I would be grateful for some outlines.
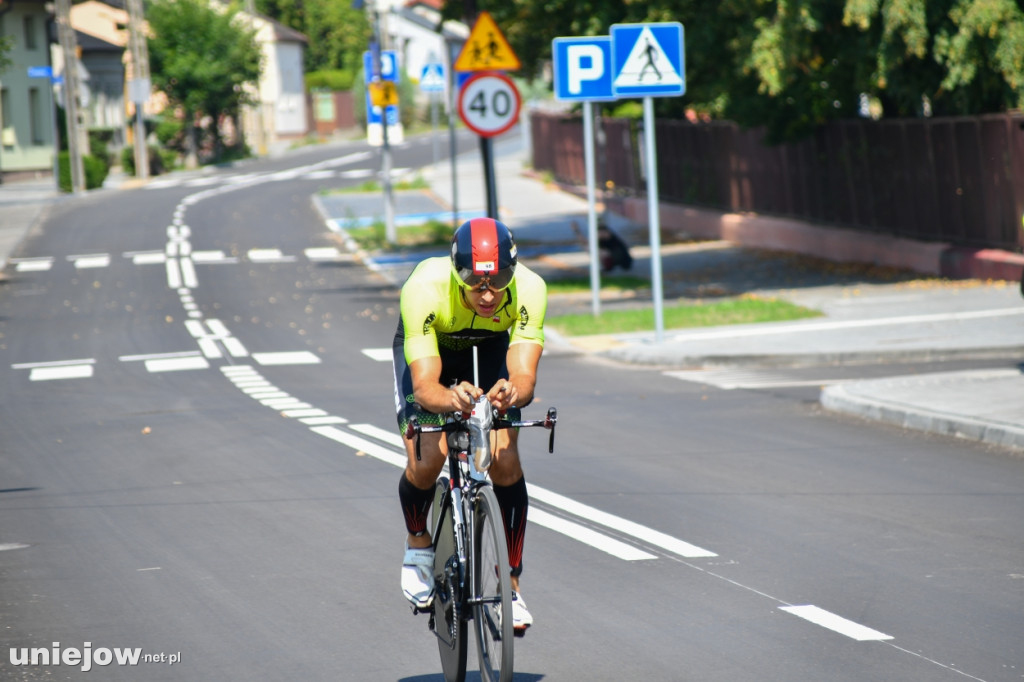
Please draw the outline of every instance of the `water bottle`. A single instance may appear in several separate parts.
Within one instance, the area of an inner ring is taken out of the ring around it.
[[[491,463],[490,432],[492,424],[492,412],[491,405],[485,394],[475,401],[469,421],[470,439],[474,465],[479,472],[486,472]]]

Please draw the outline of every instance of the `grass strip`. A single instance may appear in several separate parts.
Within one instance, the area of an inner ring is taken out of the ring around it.
[[[668,329],[721,326],[726,325],[784,321],[819,317],[823,313],[779,299],[745,296],[739,298],[710,303],[684,304],[668,306],[663,309],[664,325]],[[654,308],[625,310],[605,311],[598,317],[588,314],[571,314],[548,317],[545,323],[564,335],[577,336],[634,332],[654,329]]]

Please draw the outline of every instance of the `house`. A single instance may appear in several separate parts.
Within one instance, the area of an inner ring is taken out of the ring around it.
[[[304,77],[304,50],[308,40],[304,35],[268,17],[258,14],[250,15],[243,11],[240,15],[243,21],[251,21],[256,31],[256,39],[263,51],[263,69],[257,95],[258,105],[246,111],[242,120],[243,131],[254,152],[265,153],[267,146],[303,137],[309,132]]]
[[[10,63],[8,68],[0,73],[0,174],[52,172],[55,160],[55,127],[52,86],[48,74],[52,74],[48,29],[53,18],[49,3],[44,0],[0,0],[0,34],[12,42],[11,50],[5,54]]]

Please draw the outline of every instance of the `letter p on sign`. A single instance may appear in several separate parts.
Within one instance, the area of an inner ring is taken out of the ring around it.
[[[570,94],[577,95],[582,94],[582,82],[597,80],[605,73],[605,64],[604,53],[598,45],[592,44],[569,45],[567,51],[568,63],[567,67],[568,73],[568,89]]]
[[[590,36],[586,37],[564,37],[553,39],[553,56],[555,97],[560,100],[614,100],[612,81],[611,39],[607,36]]]

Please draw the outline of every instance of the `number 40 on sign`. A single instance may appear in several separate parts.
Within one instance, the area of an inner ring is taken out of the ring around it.
[[[521,105],[521,98],[512,80],[503,73],[493,72],[478,72],[469,78],[460,90],[458,101],[458,112],[462,120],[469,128],[482,137],[491,137],[499,135],[510,129],[518,121]]]

